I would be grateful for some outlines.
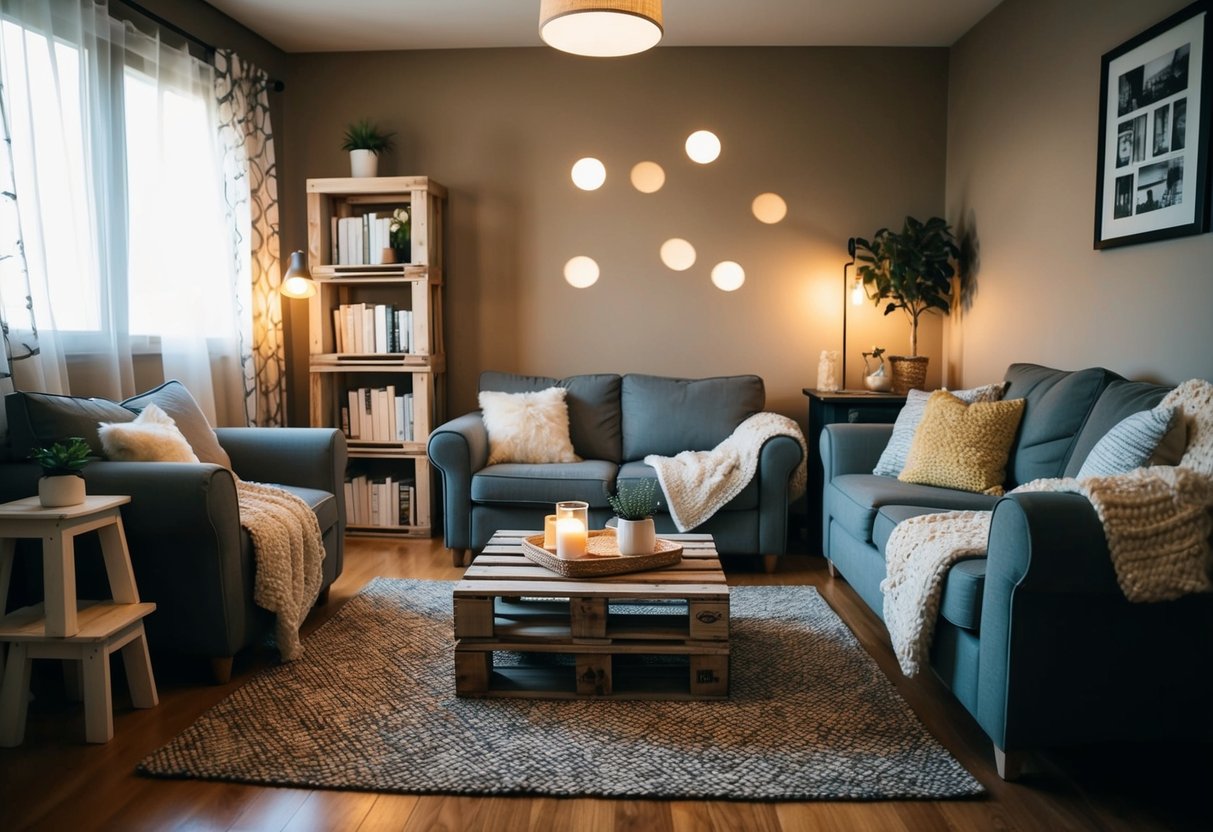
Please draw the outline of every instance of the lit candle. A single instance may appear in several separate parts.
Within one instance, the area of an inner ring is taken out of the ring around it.
[[[556,556],[563,559],[574,559],[586,556],[587,532],[585,524],[577,518],[563,518],[556,521]]]
[[[547,549],[555,549],[556,545],[556,515],[552,514],[545,517],[543,547]]]

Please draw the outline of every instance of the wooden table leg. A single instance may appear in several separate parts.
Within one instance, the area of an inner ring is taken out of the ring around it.
[[[133,706],[137,708],[150,708],[158,705],[158,695],[152,671],[143,624],[138,622],[138,635],[121,648],[121,653]]]
[[[113,523],[98,529],[106,572],[114,601],[118,603],[138,603],[139,599],[128,549],[120,516],[115,508],[115,517]]]
[[[87,743],[107,743],[113,736],[113,724],[111,683],[108,653],[105,643],[96,643],[82,646],[81,654],[84,682],[85,733]]]
[[[43,538],[43,568],[44,576],[45,632],[48,637],[68,637],[76,635],[79,630],[76,601],[76,580],[74,558],[74,536],[64,534],[59,527],[54,533]]]
[[[29,681],[31,662],[25,644],[15,643],[10,645],[0,690],[0,747],[15,747],[23,742],[27,714]]]

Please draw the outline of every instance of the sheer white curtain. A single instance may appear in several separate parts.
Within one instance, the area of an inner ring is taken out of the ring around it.
[[[0,64],[9,119],[18,212],[40,345],[44,391],[124,398],[137,392],[134,365],[139,355],[159,355],[165,377],[185,383],[214,424],[230,421],[217,419],[211,366],[240,368],[237,314],[233,298],[232,233],[225,222],[221,157],[218,147],[213,75],[211,66],[109,17],[105,4],[86,0],[0,0]]]

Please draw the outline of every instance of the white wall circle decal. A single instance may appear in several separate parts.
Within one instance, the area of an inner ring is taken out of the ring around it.
[[[596,190],[604,184],[606,177],[606,169],[601,161],[592,157],[586,157],[579,160],[573,165],[571,173],[572,179],[575,185],[582,190],[591,191]]]
[[[572,286],[576,288],[586,288],[596,283],[600,275],[600,270],[596,261],[588,256],[575,256],[566,262],[564,269],[564,279]]]
[[[722,261],[712,269],[711,278],[714,285],[723,291],[731,292],[740,288],[745,283],[745,272],[739,264],[733,261]]]
[[[696,259],[696,251],[692,244],[682,238],[670,238],[663,243],[660,250],[660,256],[663,263],[673,271],[684,271],[692,266]]]

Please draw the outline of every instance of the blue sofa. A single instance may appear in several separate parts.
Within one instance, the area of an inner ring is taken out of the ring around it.
[[[826,426],[819,445],[825,473],[823,500],[823,550],[830,563],[877,615],[883,617],[880,584],[885,575],[884,549],[896,524],[912,515],[955,509],[993,509],[987,557],[958,562],[947,574],[930,657],[932,667],[993,741],[999,774],[1011,780],[1028,752],[1042,748],[1095,742],[1173,739],[1213,740],[1213,596],[1198,594],[1167,603],[1128,603],[1117,585],[1101,523],[1087,498],[1073,493],[1025,493],[996,497],[908,483],[871,473],[892,431],[892,425],[841,424]],[[1007,490],[1040,477],[1074,476],[1097,441],[1124,416],[1156,406],[1170,388],[1126,380],[1102,367],[1070,372],[1017,363],[1008,369],[1006,398],[1025,398],[1025,410],[1007,467]]]
[[[542,529],[544,519],[558,500],[583,500],[589,503],[591,527],[600,528],[612,515],[605,497],[622,481],[657,477],[643,459],[648,454],[671,456],[686,450],[709,450],[728,437],[743,420],[765,408],[765,390],[761,377],[749,375],[690,380],[635,374],[576,375],[565,379],[486,372],[479,379],[480,391],[533,392],[556,386],[566,388],[571,441],[581,463],[488,464],[488,436],[479,410],[440,425],[429,437],[428,456],[441,474],[444,511],[444,541],[457,565],[466,562],[469,551],[479,552],[498,529]],[[787,545],[789,479],[803,456],[799,442],[790,437],[776,436],[763,445],[757,475],[743,491],[696,531],[711,533],[721,554],[764,555],[768,570]],[[667,511],[654,516],[659,534],[677,531]]]

